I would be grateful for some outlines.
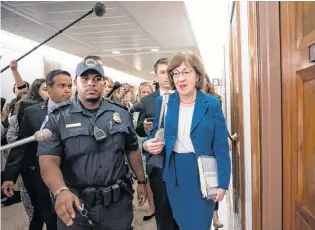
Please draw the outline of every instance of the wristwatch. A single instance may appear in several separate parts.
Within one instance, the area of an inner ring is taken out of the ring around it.
[[[17,89],[21,90],[25,88],[27,88],[27,84],[25,82],[23,85],[19,86],[17,86]]]
[[[147,183],[147,178],[146,178],[142,181],[138,180],[138,184],[142,184],[146,185]]]

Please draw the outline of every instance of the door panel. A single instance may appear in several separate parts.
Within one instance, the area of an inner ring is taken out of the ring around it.
[[[315,119],[315,65],[312,66],[297,72],[298,108],[298,166],[297,187],[298,189],[296,198],[297,214],[296,218],[305,220],[305,226],[312,226],[315,228],[315,166]]]
[[[284,229],[301,230],[315,229],[315,123],[315,64],[308,61],[308,46],[315,41],[315,2],[280,2],[282,65],[282,93],[283,101],[283,158],[284,164],[283,181],[283,195],[284,199],[283,206],[283,223]]]

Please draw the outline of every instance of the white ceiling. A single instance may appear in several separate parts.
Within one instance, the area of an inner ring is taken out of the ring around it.
[[[47,43],[48,46],[73,54],[83,57],[89,55],[98,55],[102,57],[104,65],[127,73],[135,76],[147,79],[152,79],[151,71],[156,60],[162,57],[169,57],[176,52],[183,51],[188,51],[199,52],[197,47],[184,2],[139,2],[141,1],[131,2],[112,1],[110,2],[102,2],[106,8],[106,14],[102,17],[98,17],[92,14],[77,23]],[[66,2],[50,2],[40,1],[36,2],[24,1],[19,2],[11,1],[5,2],[1,1],[1,28],[11,33],[39,42],[43,41],[87,12],[95,5],[96,1]],[[151,52],[152,47],[160,49],[158,52]],[[120,51],[120,54],[112,54],[112,51]]]

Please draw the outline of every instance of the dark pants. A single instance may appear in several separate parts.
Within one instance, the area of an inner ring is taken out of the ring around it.
[[[57,230],[57,218],[53,211],[53,208],[51,202],[49,191],[43,181],[41,177],[39,168],[35,168],[34,170],[26,170],[21,174],[23,179],[24,185],[28,193],[31,200],[32,205],[34,208],[33,218],[32,219],[28,230],[42,230],[44,222],[46,225],[48,230]]]
[[[94,226],[95,230],[132,230],[131,224],[133,219],[132,201],[133,197],[129,194],[124,193],[117,202],[110,205],[106,207],[102,205],[98,205],[88,210],[88,217],[92,222]],[[88,219],[82,216],[75,207],[75,213],[76,211],[75,217],[73,221],[74,223],[72,226],[68,227],[63,223],[61,219],[58,218],[57,224],[58,226],[58,230],[93,230],[93,227],[88,223]]]
[[[165,182],[164,182],[162,177],[163,173],[163,170],[159,168],[153,168],[149,176],[150,184],[153,193],[153,197],[155,208],[155,214],[157,226],[157,230],[179,230],[179,228],[175,221],[170,205],[167,194]]]

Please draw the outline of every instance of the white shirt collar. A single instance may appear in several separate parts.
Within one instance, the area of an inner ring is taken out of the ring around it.
[[[160,94],[161,96],[165,94],[166,92],[161,89],[158,90],[160,90]],[[175,92],[175,90],[169,90],[168,93],[171,94]]]
[[[49,109],[58,104],[54,102],[49,98],[48,103],[47,105]]]

